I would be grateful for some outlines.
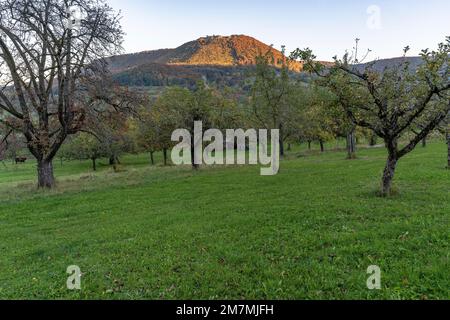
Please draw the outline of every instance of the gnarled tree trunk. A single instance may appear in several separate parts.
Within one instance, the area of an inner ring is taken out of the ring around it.
[[[38,167],[37,165],[38,173],[38,187],[41,188],[45,188],[50,189],[54,187],[55,185],[55,181],[53,171],[53,165],[51,160],[38,160]]]
[[[395,174],[396,167],[398,162],[398,159],[395,153],[390,153],[387,161],[382,180],[382,194],[383,196],[387,196],[391,195],[392,182],[394,178]]]

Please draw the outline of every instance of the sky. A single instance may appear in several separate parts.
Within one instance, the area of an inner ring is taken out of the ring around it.
[[[450,36],[450,0],[327,0],[287,0],[283,1],[269,0],[163,0],[106,0],[115,10],[121,10],[123,18],[122,23],[126,34],[124,48],[127,53],[166,48],[174,48],[205,35],[219,35],[246,34],[278,49],[284,44],[289,52],[297,48],[311,48],[319,60],[331,60],[334,55],[342,56],[346,50],[352,51],[356,37],[360,39],[360,51],[373,50],[368,59],[399,57],[408,44],[411,48],[409,55],[418,55],[423,48],[436,48],[438,43],[444,41],[446,36]]]

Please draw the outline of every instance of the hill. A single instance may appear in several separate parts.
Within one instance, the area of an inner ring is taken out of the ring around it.
[[[281,67],[283,60],[287,58],[278,50],[251,37],[243,35],[234,35],[230,36],[207,36],[184,44],[174,49],[165,49],[115,56],[108,59],[109,67],[115,78],[123,85],[142,86],[160,86],[173,85],[192,86],[197,81],[202,79],[222,85],[235,86],[245,86],[244,81],[248,72],[256,63],[257,57],[270,52],[273,56],[273,67]],[[296,74],[304,68],[300,62],[291,61],[289,65],[291,71]]]
[[[358,69],[363,70],[368,66],[370,66],[370,69],[374,70],[378,72],[383,72],[384,70],[392,68],[399,65],[403,62],[404,58],[410,64],[409,67],[411,71],[413,71],[417,70],[422,63],[423,61],[421,57],[395,57],[397,58],[382,59],[367,63],[359,65]]]
[[[243,35],[233,35],[231,36],[207,36],[184,44],[174,49],[164,49],[117,56],[109,58],[110,67],[113,72],[121,72],[145,64],[181,65],[212,66],[247,66],[256,64],[256,58],[269,52],[273,53],[274,61],[274,66],[280,66],[285,57],[280,51],[251,37]],[[302,70],[302,64],[298,62],[292,62],[291,69],[298,72]]]
[[[186,43],[174,49],[164,49],[114,56],[108,59],[109,67],[115,78],[120,84],[125,85],[144,87],[153,86],[159,87],[177,85],[188,87],[194,86],[197,81],[202,79],[220,86],[245,87],[245,79],[256,63],[257,57],[269,52],[274,56],[273,67],[280,67],[285,56],[278,50],[254,38],[244,35],[234,35],[230,36],[207,36]],[[399,64],[403,58],[386,59],[378,60],[370,67],[379,72]],[[303,63],[295,61],[290,61],[289,66],[291,70],[297,77],[301,77],[300,73],[303,69]],[[416,70],[422,61],[420,57],[407,57],[411,70]],[[360,71],[364,70],[370,63],[357,66]],[[331,66],[333,62],[321,62],[327,67]]]

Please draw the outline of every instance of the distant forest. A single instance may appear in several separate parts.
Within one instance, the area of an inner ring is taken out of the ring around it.
[[[177,86],[188,88],[194,88],[199,80],[203,80],[207,83],[213,84],[219,88],[230,87],[246,91],[250,90],[249,76],[254,73],[255,66],[220,66],[174,65],[155,64],[144,65],[114,74],[114,78],[120,85],[138,87],[154,87]],[[300,80],[306,80],[308,74],[303,74],[292,72],[292,76]]]

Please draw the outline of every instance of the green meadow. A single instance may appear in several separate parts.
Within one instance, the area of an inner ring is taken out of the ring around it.
[[[311,152],[299,147],[288,153],[277,176],[261,177],[257,166],[204,167],[196,173],[188,167],[149,166],[149,155],[130,155],[122,157],[120,171],[115,174],[103,159],[97,172],[92,172],[90,161],[54,162],[58,186],[53,191],[38,191],[35,186],[35,163],[0,165],[0,299],[446,299],[450,298],[449,232],[450,204],[450,170],[446,170],[446,144],[434,141],[425,148],[420,147],[400,161],[395,181],[396,194],[388,199],[376,196],[387,154],[383,148],[360,149],[356,160],[345,160],[345,151]],[[78,265],[82,272],[81,291],[68,291],[66,268],[71,265]],[[382,290],[368,290],[366,283],[369,265],[378,265],[382,272]]]

